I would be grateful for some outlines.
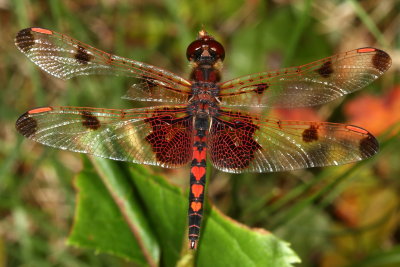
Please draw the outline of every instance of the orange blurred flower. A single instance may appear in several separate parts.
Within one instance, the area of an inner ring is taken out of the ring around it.
[[[344,107],[344,112],[348,119],[349,123],[366,128],[369,131],[376,135],[381,134],[391,126],[400,121],[400,86],[396,86],[386,94],[382,96],[365,95],[348,102]]]

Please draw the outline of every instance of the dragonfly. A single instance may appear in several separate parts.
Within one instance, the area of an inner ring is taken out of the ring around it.
[[[221,82],[221,71],[225,54],[224,46],[204,30],[199,31],[197,38],[187,46],[186,55],[191,67],[190,77],[186,79],[164,69],[138,61],[107,53],[68,36],[48,29],[38,28],[27,28],[18,32],[15,39],[16,47],[45,72],[58,78],[69,79],[77,76],[101,74],[125,76],[134,79],[124,98],[129,100],[155,102],[154,106],[142,108],[119,109],[61,106],[48,106],[31,109],[20,116],[16,123],[16,130],[27,138],[51,147],[122,161],[172,168],[190,165],[189,205],[188,210],[188,248],[196,249],[199,241],[206,181],[206,166],[208,161],[217,169],[228,173],[289,171],[304,168],[345,164],[369,158],[379,151],[378,140],[368,131],[355,125],[324,122],[281,120],[262,113],[275,107],[282,108],[310,107],[323,104],[365,87],[383,74],[391,65],[391,58],[387,53],[377,48],[365,47],[341,53],[300,66],[273,71],[256,73]],[[250,112],[249,108],[256,108],[262,112]]]

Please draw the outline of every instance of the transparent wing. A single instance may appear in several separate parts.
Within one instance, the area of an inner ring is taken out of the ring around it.
[[[179,107],[166,106],[159,107],[132,109],[111,109],[76,107],[46,107],[33,109],[22,115],[16,122],[16,128],[22,135],[39,143],[65,150],[89,154],[106,158],[143,164],[155,165],[170,168],[178,167],[187,163],[191,157],[191,151],[193,130],[191,117],[187,116],[185,108]]]
[[[187,101],[190,90],[190,82],[172,73],[157,67],[137,61],[128,59],[107,53],[67,36],[54,31],[40,28],[29,28],[19,31],[15,39],[16,46],[22,52],[33,62],[46,72],[56,77],[63,79],[67,79],[81,75],[104,74],[119,75],[138,78],[142,80],[142,86],[131,87],[137,92],[131,92],[129,98],[136,100],[165,101],[163,102],[184,103]]]
[[[257,73],[237,78],[220,84],[220,92],[219,96],[222,105],[233,106],[270,107],[274,106],[286,108],[312,106],[322,104],[331,101],[344,95],[360,89],[368,85],[384,73],[391,66],[391,58],[387,53],[379,49],[367,47],[345,52],[301,66],[284,69],[276,71]]]
[[[221,111],[220,116],[213,118],[208,138],[209,142],[208,152],[214,166],[222,171],[235,173],[248,172],[267,172],[284,171],[305,168],[344,164],[368,158],[377,153],[379,146],[377,140],[367,131],[356,126],[323,122],[286,121],[271,119],[265,119],[261,121],[259,117],[226,109]]]

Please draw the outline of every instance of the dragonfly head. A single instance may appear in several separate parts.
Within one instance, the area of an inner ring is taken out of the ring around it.
[[[204,30],[201,30],[198,35],[198,38],[189,45],[187,49],[186,54],[188,60],[200,63],[203,62],[215,63],[219,60],[223,61],[225,56],[224,47]]]

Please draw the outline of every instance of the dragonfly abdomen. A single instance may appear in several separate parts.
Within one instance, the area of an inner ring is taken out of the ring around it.
[[[193,144],[193,152],[191,165],[190,178],[189,205],[188,217],[189,219],[189,245],[191,249],[196,249],[198,240],[200,233],[201,222],[203,213],[204,192],[206,181],[206,133],[208,122],[208,117],[197,116],[194,121],[195,133]]]

